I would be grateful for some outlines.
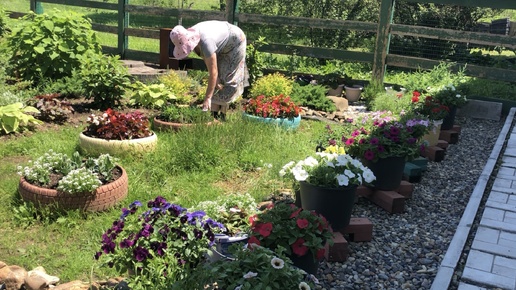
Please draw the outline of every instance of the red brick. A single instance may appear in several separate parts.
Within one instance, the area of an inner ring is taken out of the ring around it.
[[[334,232],[334,235],[333,240],[334,244],[332,246],[326,245],[325,250],[325,257],[327,261],[332,262],[341,262],[346,261],[349,256],[349,248],[348,243],[341,233],[339,232]]]
[[[366,197],[374,203],[391,213],[400,213],[404,211],[405,197],[394,191],[374,190],[372,194]]]
[[[358,187],[356,193],[357,196],[367,197],[371,195],[373,193],[373,189],[372,188],[361,185],[359,186]]]
[[[362,242],[371,241],[372,239],[373,223],[367,218],[351,218],[350,223],[347,227],[340,231],[343,234],[348,234],[351,241],[358,242]]]
[[[445,155],[445,150],[439,147],[435,146],[428,146],[430,147],[426,147],[424,153],[423,151],[423,156],[427,158],[432,161],[439,162],[443,160]]]
[[[446,150],[449,144],[447,141],[443,140],[438,140],[438,141],[436,145],[436,146],[445,150]]]
[[[439,139],[444,140],[451,144],[455,144],[458,142],[459,134],[458,132],[451,130],[441,130],[440,134]]]
[[[398,193],[406,198],[411,198],[414,190],[414,184],[404,180],[402,180],[400,185],[396,191]]]
[[[452,130],[460,134],[461,132],[461,126],[457,125],[454,125],[451,130]]]

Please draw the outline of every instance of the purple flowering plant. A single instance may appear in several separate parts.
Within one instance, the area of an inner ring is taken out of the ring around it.
[[[421,137],[429,131],[429,122],[426,118],[411,113],[403,112],[398,116],[394,116],[392,113],[384,111],[378,111],[346,123],[338,128],[335,126],[326,126],[326,133],[322,136],[326,139],[320,142],[326,146],[332,145],[343,146],[346,153],[361,160],[374,162],[381,158],[396,156],[400,157],[404,156],[409,160],[419,156],[424,147]]]
[[[146,207],[139,201],[132,202],[128,208],[123,208],[121,216],[102,235],[100,251],[94,254],[94,258],[101,261],[104,265],[115,268],[120,273],[135,273],[139,275],[129,275],[127,280],[131,289],[147,289],[152,286],[159,289],[186,277],[188,273],[205,260],[206,254],[213,245],[215,240],[214,233],[224,231],[225,227],[221,224],[207,217],[203,211],[196,211],[190,212],[178,205],[170,203],[162,197],[159,196],[147,203]]]

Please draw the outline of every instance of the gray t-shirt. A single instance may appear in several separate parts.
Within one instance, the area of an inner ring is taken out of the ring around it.
[[[200,34],[200,40],[199,45],[201,49],[201,56],[210,56],[214,53],[219,53],[223,49],[227,42],[229,35],[229,26],[230,24],[226,21],[220,21],[212,20],[198,23],[192,27],[198,30]]]

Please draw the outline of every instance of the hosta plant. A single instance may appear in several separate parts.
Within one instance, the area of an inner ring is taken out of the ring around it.
[[[31,106],[26,106],[20,102],[16,103],[4,106],[0,106],[0,126],[3,132],[7,134],[18,131],[21,128],[25,128],[43,123],[32,115],[40,113],[37,109]]]
[[[153,133],[150,129],[150,123],[147,117],[142,113],[138,111],[124,113],[113,110],[109,108],[103,114],[98,116],[94,114],[90,115],[87,120],[88,125],[83,132],[87,137],[99,138],[109,140],[127,140],[147,137],[153,135]]]
[[[133,90],[129,99],[129,103],[134,106],[140,106],[148,108],[160,108],[166,105],[167,103],[172,102],[177,98],[163,83],[157,84],[151,84],[147,85],[139,81],[132,85]]]

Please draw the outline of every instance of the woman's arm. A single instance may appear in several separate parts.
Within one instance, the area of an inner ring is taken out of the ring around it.
[[[208,57],[204,57],[204,61],[207,67],[209,75],[205,98],[203,104],[203,109],[207,109],[209,110],[211,106],[211,99],[215,91],[216,85],[217,85],[218,75],[217,61],[217,57],[215,53],[212,54],[212,55]]]

